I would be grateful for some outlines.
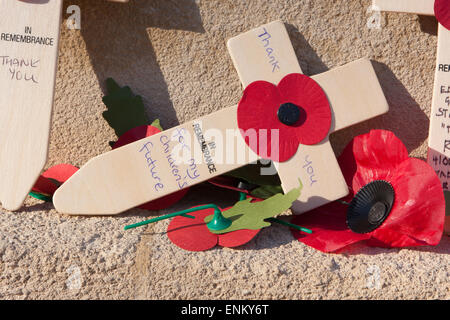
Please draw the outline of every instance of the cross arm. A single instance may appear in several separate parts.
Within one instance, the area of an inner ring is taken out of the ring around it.
[[[381,11],[403,12],[406,13],[413,13],[421,15],[434,15],[434,4],[435,0],[373,0],[373,5]]]

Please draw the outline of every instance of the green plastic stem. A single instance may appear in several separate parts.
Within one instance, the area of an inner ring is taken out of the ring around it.
[[[306,228],[301,227],[297,225],[275,218],[268,218],[267,221],[280,224],[286,226],[290,227],[299,231],[305,232],[306,233],[310,234],[314,233],[310,230]]]
[[[185,210],[183,211],[177,212],[158,217],[144,221],[134,224],[125,226],[123,230],[126,230],[142,226],[156,222],[167,219],[177,216],[183,216],[188,218],[195,219],[195,217],[190,215],[185,214],[193,211]]]
[[[52,202],[52,197],[47,195],[31,191],[29,194],[30,196],[39,200],[41,200],[47,202]]]
[[[194,219],[196,217],[192,216],[186,214],[189,213],[206,209],[213,208],[214,210],[214,216],[212,221],[207,224],[208,228],[214,230],[222,230],[227,228],[231,225],[231,221],[223,216],[218,206],[213,204],[205,205],[188,209],[173,213],[141,222],[135,224],[129,225],[124,227],[124,231],[130,229],[149,224],[177,216],[182,216]]]

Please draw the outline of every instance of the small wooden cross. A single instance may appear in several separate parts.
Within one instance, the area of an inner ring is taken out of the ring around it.
[[[428,144],[428,162],[435,170],[441,181],[443,189],[446,191],[450,190],[450,31],[439,23],[438,30],[437,63],[436,64],[432,104],[430,118],[430,124]],[[413,13],[423,15],[435,15],[434,6],[436,0],[374,0],[373,5],[378,9],[382,11],[387,11]]]
[[[233,106],[146,138],[93,158],[58,189],[53,198],[54,205],[59,212],[70,214],[95,215],[117,214],[144,203],[172,193],[178,190],[204,181],[250,163],[258,158],[248,147],[237,129],[237,106]],[[330,133],[387,112],[388,105],[370,61],[362,59],[313,77],[325,92],[331,105],[333,118]],[[283,22],[275,21],[228,40],[228,48],[243,86],[257,80],[264,80],[277,84],[286,74],[302,72]],[[301,145],[296,155],[288,161],[276,165],[284,190],[288,191],[298,186],[299,178],[303,183],[302,195],[292,209],[299,213],[307,211],[348,194],[348,190],[330,143],[328,138],[318,144],[311,146]],[[175,162],[176,154],[185,157],[183,162]]]

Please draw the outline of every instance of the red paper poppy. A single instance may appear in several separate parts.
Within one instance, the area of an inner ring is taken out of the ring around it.
[[[371,232],[363,233],[353,232],[348,226],[346,222],[348,206],[338,202],[334,202],[305,214],[297,216],[293,219],[293,223],[301,225],[312,230],[312,234],[306,236],[296,231],[292,231],[294,236],[300,241],[323,252],[335,252],[351,244],[364,240],[371,246],[388,247],[409,247],[427,245],[437,245],[442,237],[445,212],[445,204],[444,197],[439,179],[432,168],[426,162],[413,158],[409,158],[406,147],[392,132],[383,130],[374,130],[367,134],[356,137],[346,148],[339,158],[339,163],[347,183],[352,191],[350,196],[344,200],[349,201],[363,187],[369,183],[381,180],[389,182],[395,193],[395,199],[390,213],[380,226]]]
[[[33,192],[49,195],[53,195],[60,185],[69,179],[75,172],[79,170],[78,168],[72,165],[68,164],[59,164],[48,169],[40,176],[32,189]]]
[[[150,125],[144,125],[132,129],[123,134],[118,140],[112,147],[114,149],[121,147],[128,144],[153,135],[162,132],[157,128]],[[158,199],[151,201],[139,206],[139,208],[147,210],[154,211],[161,210],[169,207],[173,205],[182,199],[188,191],[190,189],[186,188]]]
[[[450,30],[450,1],[448,0],[436,0],[434,6],[435,15],[440,24],[442,24],[446,29]]]
[[[289,160],[297,151],[300,144],[311,145],[319,143],[327,136],[331,125],[331,112],[329,102],[323,90],[313,79],[301,74],[289,74],[282,79],[277,86],[269,82],[263,81],[256,81],[247,86],[239,103],[237,113],[238,125],[245,140],[249,147],[261,157],[281,162]]]
[[[204,220],[208,216],[214,214],[214,209],[211,208],[189,213],[189,215],[195,216],[195,219],[179,216],[175,217],[170,223],[168,227],[168,237],[173,243],[184,250],[193,251],[204,251],[212,248],[218,245],[224,247],[237,247],[249,242],[251,240],[258,234],[260,230],[240,230],[222,234],[215,234],[210,232]],[[223,210],[227,211],[230,207]]]

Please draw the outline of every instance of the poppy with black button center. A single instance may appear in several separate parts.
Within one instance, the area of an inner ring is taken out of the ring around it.
[[[312,230],[312,234],[305,235],[292,230],[293,234],[300,242],[324,252],[339,252],[349,245],[362,241],[371,246],[390,248],[395,247],[411,247],[429,245],[437,245],[442,237],[445,217],[445,202],[441,183],[433,168],[424,161],[409,157],[406,147],[392,132],[384,130],[373,130],[366,134],[355,137],[338,159],[339,164],[350,191],[349,196],[306,213],[295,217],[292,222]]]
[[[319,143],[327,137],[331,126],[331,110],[327,96],[318,83],[305,75],[293,73],[286,76],[276,85],[266,81],[256,81],[247,86],[239,103],[237,112],[238,124],[245,141],[250,148],[261,157],[279,162],[287,161],[296,153],[300,145],[313,145]]]

